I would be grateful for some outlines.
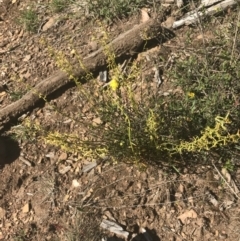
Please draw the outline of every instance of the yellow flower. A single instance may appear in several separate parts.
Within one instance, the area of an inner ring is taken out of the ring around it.
[[[191,92],[188,92],[187,95],[189,98],[194,98],[195,97],[195,93]]]
[[[109,83],[109,85],[113,91],[116,91],[117,90],[119,86],[119,83],[116,79],[112,79]]]

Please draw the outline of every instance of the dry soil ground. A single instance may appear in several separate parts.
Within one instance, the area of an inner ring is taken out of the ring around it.
[[[128,239],[143,240],[179,241],[222,240],[235,241],[240,239],[240,206],[239,199],[223,181],[218,171],[211,165],[201,166],[190,172],[186,169],[178,173],[154,167],[143,167],[125,164],[112,164],[105,161],[86,159],[77,153],[71,155],[35,139],[20,138],[15,141],[2,136],[0,151],[5,152],[5,158],[2,162],[0,173],[0,240],[99,240],[103,237],[114,240],[124,240],[121,235],[117,238],[99,227],[103,219],[111,220],[122,226],[124,231],[130,232]],[[20,10],[30,3],[26,0],[9,1],[3,0],[0,4],[0,76],[3,87],[0,94],[0,109],[14,101],[42,79],[50,75],[57,69],[56,62],[50,56],[48,47],[63,51],[66,56],[71,57],[73,45],[83,56],[99,47],[90,39],[98,27],[94,21],[89,21],[84,17],[84,13],[77,9],[69,9],[70,13],[54,13],[47,8],[47,1],[38,1],[38,18],[42,24],[37,33],[31,33],[25,30],[23,26],[18,24]],[[62,112],[67,110],[74,115],[78,110],[79,100],[75,87],[56,93],[48,105],[40,106],[28,114],[32,120],[37,120],[40,125],[60,130],[76,128]],[[160,54],[168,59],[170,54],[175,52],[177,45],[180,50],[185,39],[187,27],[176,31],[177,37],[171,39],[160,46],[155,46],[153,50],[145,51],[139,58],[151,59],[145,63],[146,74],[151,77],[154,58]],[[106,27],[112,37],[130,28],[139,21],[139,16],[134,16],[130,19],[120,20]],[[201,33],[192,31],[196,48],[201,38]],[[162,92],[167,92],[170,87],[166,84],[162,86]],[[141,233],[142,228],[146,229],[149,237]],[[239,179],[240,172],[236,171],[235,180]],[[58,111],[52,110],[51,105],[57,106]],[[90,164],[95,163],[91,169],[86,171]],[[21,128],[21,120],[16,127]]]

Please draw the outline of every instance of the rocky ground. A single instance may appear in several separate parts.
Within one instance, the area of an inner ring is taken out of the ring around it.
[[[68,153],[24,132],[21,122],[27,117],[43,126],[62,131],[76,128],[75,124],[66,116],[62,115],[63,111],[72,115],[77,113],[80,103],[76,87],[67,88],[51,97],[48,104],[41,105],[23,116],[5,132],[9,135],[13,133],[20,133],[17,140],[5,136],[1,136],[0,145],[1,168],[0,173],[0,240],[100,240],[104,238],[110,240],[145,240],[178,241],[223,240],[234,241],[240,239],[239,219],[240,207],[238,190],[240,170],[236,170],[233,178],[224,167],[222,170],[209,162],[192,170],[185,168],[178,172],[168,168],[109,162],[108,160],[95,160],[86,158],[77,153]],[[73,48],[77,50],[83,56],[100,47],[91,39],[99,27],[95,21],[88,18],[84,7],[72,5],[65,11],[58,13],[49,10],[47,1],[42,0],[37,3],[38,18],[41,23],[35,33],[28,32],[19,22],[20,12],[31,3],[27,0],[2,0],[0,4],[0,79],[1,83],[0,108],[3,108],[18,99],[32,87],[58,69],[56,62],[49,52],[49,47],[61,51],[71,59]],[[186,33],[190,27],[186,26],[174,32],[176,36],[139,54],[138,59],[147,59],[144,63],[144,74],[150,78],[154,75],[153,66],[159,55],[163,57],[160,64],[164,65],[171,56],[184,50],[184,43],[188,38]],[[112,38],[141,22],[142,14],[136,14],[129,18],[118,20],[106,26]],[[169,9],[175,8],[174,3],[163,3],[166,10],[166,20],[170,21],[179,14],[175,9],[175,15]],[[193,45],[196,49],[202,36],[198,29],[193,28],[191,34]],[[123,227],[115,226],[115,233],[103,228],[103,220],[108,220]],[[161,90],[163,96],[173,91],[169,83],[164,83]],[[223,24],[228,24],[228,15],[235,14],[234,10],[225,13]],[[205,36],[210,39],[212,35],[209,29]],[[57,107],[57,111],[52,108],[53,105]]]

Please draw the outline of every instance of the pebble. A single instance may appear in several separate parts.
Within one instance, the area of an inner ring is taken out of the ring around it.
[[[58,159],[58,161],[63,161],[67,159],[68,158],[67,153],[63,153],[65,152],[61,153],[61,154]]]

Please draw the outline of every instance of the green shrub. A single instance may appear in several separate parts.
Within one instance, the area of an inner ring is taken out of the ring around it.
[[[21,13],[19,19],[20,24],[28,31],[32,32],[36,32],[39,26],[38,16],[36,11],[31,7],[24,9]]]
[[[111,22],[117,19],[121,19],[135,12],[144,6],[148,5],[148,1],[144,0],[101,0],[91,1],[89,0],[88,5],[90,14],[92,14],[98,19],[106,20]]]

